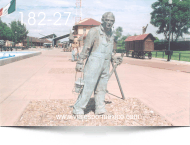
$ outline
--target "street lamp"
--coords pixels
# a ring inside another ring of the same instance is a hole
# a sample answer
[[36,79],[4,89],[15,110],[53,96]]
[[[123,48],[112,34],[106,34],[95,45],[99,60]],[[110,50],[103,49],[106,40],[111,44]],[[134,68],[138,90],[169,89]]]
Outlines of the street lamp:
[[14,44],[16,48],[16,52],[17,51],[16,42],[16,36],[17,32],[15,30],[15,44]]
[[168,60],[166,61],[170,61],[171,57],[170,45],[170,41],[171,27],[171,10],[172,0],[169,0],[170,9],[169,22],[169,40],[168,53],[167,51],[168,56]]

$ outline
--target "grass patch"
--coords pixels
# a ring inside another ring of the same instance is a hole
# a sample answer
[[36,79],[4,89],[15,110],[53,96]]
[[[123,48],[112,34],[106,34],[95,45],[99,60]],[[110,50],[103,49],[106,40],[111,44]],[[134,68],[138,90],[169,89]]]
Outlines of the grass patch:
[[[179,58],[180,56],[180,61],[185,61],[190,62],[190,51],[173,51],[173,55],[171,56],[171,60],[178,60],[179,62]],[[157,54],[156,51],[155,51],[153,52],[152,53],[152,57],[156,58],[160,58],[167,59],[168,57],[169,56],[165,55],[165,50],[164,52],[162,51],[157,51]],[[116,50],[118,54],[119,53],[125,52],[125,49],[121,48]],[[148,56],[148,54],[145,55]]]

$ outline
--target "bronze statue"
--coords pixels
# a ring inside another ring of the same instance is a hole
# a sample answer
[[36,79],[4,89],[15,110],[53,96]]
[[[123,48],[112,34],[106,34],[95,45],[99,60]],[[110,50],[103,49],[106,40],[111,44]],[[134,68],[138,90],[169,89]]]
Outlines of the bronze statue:
[[[99,26],[91,28],[87,35],[82,52],[80,53],[79,60],[76,65],[76,71],[82,71],[82,69],[84,73],[84,85],[83,89],[79,95],[77,100],[73,108],[73,114],[78,115],[84,115],[84,109],[89,101],[94,90],[95,104],[95,114],[99,115],[101,114],[105,114],[106,112],[105,105],[104,100],[105,102],[105,96],[107,88],[107,84],[109,77],[110,64],[111,60],[115,60],[115,58],[112,58],[112,54],[114,42],[114,38],[112,30],[113,25],[115,21],[115,16],[110,12],[106,12],[102,17],[102,24]],[[117,60],[119,60],[119,64],[123,63],[122,62],[122,58],[117,56]],[[84,59],[87,59],[85,64],[84,71],[83,69]]]
[[142,27],[142,34],[145,34],[148,26],[148,23],[147,25]]

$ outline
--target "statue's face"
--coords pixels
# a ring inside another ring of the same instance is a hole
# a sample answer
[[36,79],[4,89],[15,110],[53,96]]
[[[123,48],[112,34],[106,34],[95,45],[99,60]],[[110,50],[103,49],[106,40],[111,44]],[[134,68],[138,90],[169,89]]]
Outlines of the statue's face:
[[106,15],[108,16],[104,19],[103,26],[107,29],[111,29],[115,21],[114,17],[111,15]]

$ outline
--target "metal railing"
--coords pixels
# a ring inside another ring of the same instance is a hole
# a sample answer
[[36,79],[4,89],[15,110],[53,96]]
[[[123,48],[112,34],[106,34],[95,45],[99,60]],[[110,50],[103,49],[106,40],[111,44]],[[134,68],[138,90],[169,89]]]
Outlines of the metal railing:
[[13,51],[13,49],[16,49],[16,51],[20,49],[21,50],[25,50],[29,48],[30,47],[25,46],[27,47],[14,47],[2,46],[1,50],[0,51]]
[[[173,54],[171,56],[171,60],[186,61],[190,62],[190,50],[189,52],[187,51],[186,51],[182,52],[184,51],[178,52],[173,51]],[[168,59],[166,58],[169,56],[165,55],[165,51],[152,51],[152,57],[159,58]],[[124,53],[127,51],[123,49],[117,49],[116,52],[119,53]],[[149,54],[144,55],[146,56]],[[129,53],[131,53],[130,51]]]

